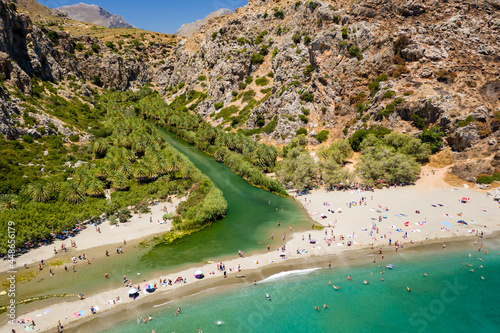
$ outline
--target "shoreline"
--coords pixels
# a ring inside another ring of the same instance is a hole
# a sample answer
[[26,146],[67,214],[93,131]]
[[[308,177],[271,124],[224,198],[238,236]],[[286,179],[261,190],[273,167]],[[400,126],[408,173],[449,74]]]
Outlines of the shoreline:
[[[142,316],[157,311],[156,308],[173,312],[176,308],[175,301],[182,300],[189,297],[206,297],[228,291],[240,286],[251,286],[254,280],[259,282],[279,273],[298,270],[313,269],[328,269],[328,263],[332,263],[332,269],[345,267],[368,266],[373,264],[372,258],[377,258],[376,266],[388,264],[392,259],[401,260],[396,252],[389,251],[381,262],[376,249],[372,249],[367,247],[338,253],[330,258],[324,255],[304,258],[294,258],[278,262],[274,265],[264,265],[258,268],[254,268],[244,272],[244,278],[238,278],[231,276],[226,279],[221,277],[199,280],[195,283],[187,284],[173,290],[161,290],[139,303],[129,303],[105,311],[98,318],[88,317],[65,326],[72,332],[84,332],[108,329],[117,324],[136,319],[138,313]],[[405,250],[414,255],[421,253],[430,254],[442,250],[441,243],[445,239],[452,251],[459,251],[470,248],[472,238],[478,239],[474,236],[466,236],[451,240],[447,238],[429,240],[427,244],[413,244]],[[481,241],[496,240],[500,243],[500,231],[483,237]],[[56,332],[56,330],[49,330],[45,332]],[[384,251],[388,250],[387,246]]]
[[[36,264],[42,259],[45,261],[62,257],[86,250],[90,250],[101,246],[108,245],[123,244],[125,240],[130,241],[148,238],[154,235],[168,233],[171,229],[172,224],[170,220],[163,224],[158,224],[158,221],[162,221],[163,211],[164,205],[169,213],[176,210],[178,204],[186,199],[185,197],[181,198],[173,197],[171,203],[165,201],[153,206],[148,206],[151,212],[143,214],[131,214],[132,216],[126,223],[119,223],[115,226],[110,225],[107,221],[101,222],[98,226],[102,232],[97,232],[92,225],[87,224],[83,230],[73,237],[69,237],[64,240],[56,239],[51,243],[28,251],[28,252],[16,257],[16,264],[19,269],[25,264],[29,265]],[[0,263],[0,273],[5,273],[9,268],[9,262],[3,259]],[[76,242],[77,247],[72,247],[70,243],[72,241]],[[62,246],[64,244],[68,251],[63,253]],[[53,252],[56,247],[57,255]],[[149,222],[151,217],[153,222]]]
[[[448,187],[433,187],[435,178],[431,176],[414,186],[385,189],[373,192],[339,191],[326,192],[322,189],[316,190],[305,196],[300,196],[295,198],[304,208],[314,222],[323,226],[321,230],[317,229],[289,234],[286,224],[275,230],[284,231],[283,239],[287,260],[280,260],[280,247],[265,253],[265,242],[260,249],[251,252],[249,257],[232,259],[227,257],[226,266],[235,271],[228,271],[228,279],[224,279],[219,271],[214,276],[207,274],[215,270],[215,263],[191,264],[178,273],[161,274],[153,273],[154,277],[138,284],[153,283],[165,278],[187,277],[189,283],[163,287],[159,286],[156,292],[145,297],[142,294],[137,302],[128,299],[126,287],[115,287],[91,295],[83,301],[57,301],[52,304],[52,312],[37,320],[37,330],[55,332],[54,327],[58,320],[62,321],[64,326],[77,329],[82,325],[93,325],[95,329],[103,328],[104,323],[129,315],[132,308],[145,308],[159,299],[166,296],[174,300],[203,291],[205,286],[219,289],[228,284],[247,284],[289,268],[310,268],[313,264],[358,257],[372,257],[377,252],[378,246],[384,248],[384,252],[394,253],[394,244],[388,246],[388,238],[405,244],[404,249],[431,248],[437,246],[442,242],[458,242],[469,240],[475,236],[474,230],[484,232],[487,238],[497,237],[500,229],[500,223],[495,218],[498,214],[497,204],[492,200],[484,200],[484,193],[468,189],[456,189]],[[455,223],[444,225],[441,220],[455,221],[460,210],[460,217],[472,222],[466,227]],[[43,310],[42,303],[36,302],[36,309],[23,316],[40,317]],[[206,274],[206,279],[196,281],[193,277],[194,269],[202,268]],[[118,295],[122,299],[121,304],[109,307],[104,305],[107,300],[113,299]],[[87,314],[91,305],[98,305],[100,309],[97,316],[91,316]],[[464,192],[471,198],[471,203],[462,204],[457,200]],[[86,316],[71,318],[71,312],[84,309]],[[358,202],[359,197],[365,197],[364,205],[360,203],[348,208],[348,202]],[[318,241],[314,245],[308,241],[308,233]],[[374,224],[382,232],[374,237]],[[339,237],[343,235],[345,239],[336,241],[331,239],[333,235]],[[343,213],[329,212],[342,206]],[[376,209],[386,205],[390,207],[388,211]],[[382,213],[388,216],[380,221],[376,220]],[[101,320],[109,317],[116,313],[120,314],[113,319]],[[403,231],[410,232],[410,237],[403,237]],[[444,203],[437,207],[429,204],[439,202]],[[422,210],[421,215],[413,211],[417,208]],[[236,275],[245,275],[245,278],[235,279]],[[242,268],[242,272],[236,272],[239,264]],[[407,225],[402,224],[407,220],[412,221]],[[401,212],[408,213],[400,217]],[[212,260],[219,262],[221,258]],[[351,246],[346,246],[350,240]],[[374,244],[373,251],[370,244]]]

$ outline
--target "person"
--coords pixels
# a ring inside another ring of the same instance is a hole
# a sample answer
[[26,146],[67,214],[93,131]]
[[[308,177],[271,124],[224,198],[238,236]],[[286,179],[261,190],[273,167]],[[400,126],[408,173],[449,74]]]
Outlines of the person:
[[107,272],[106,271],[105,276],[106,279],[110,277],[109,276]]
[[107,249],[106,252],[106,256],[109,256],[109,253]]
[[323,304],[323,308],[325,308],[330,307],[326,304]]
[[92,314],[95,314],[96,312],[94,306],[93,308],[93,304],[90,309]]
[[202,329],[200,328],[202,327],[198,328],[198,333],[203,333]]
[[64,268],[67,273],[68,271],[66,264]]
[[351,280],[351,276],[349,274],[348,279],[349,280]]
[[322,309],[319,307],[313,307],[318,311],[320,311]]
[[411,290],[407,285],[407,289],[409,293]]
[[331,270],[332,266],[332,265],[330,261],[328,266]]

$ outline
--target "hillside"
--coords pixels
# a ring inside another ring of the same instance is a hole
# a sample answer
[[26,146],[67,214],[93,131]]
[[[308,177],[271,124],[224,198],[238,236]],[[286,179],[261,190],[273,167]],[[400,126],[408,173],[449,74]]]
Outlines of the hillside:
[[110,13],[101,7],[94,5],[90,5],[83,3],[79,4],[72,5],[62,6],[55,9],[59,11],[65,13],[72,19],[78,21],[92,23],[106,27],[111,28],[136,28],[126,21],[122,16],[113,14]]
[[[13,10],[11,2],[3,0],[0,4],[1,21],[8,28],[0,32],[0,68],[3,74],[1,133],[11,139],[35,132],[44,122],[29,126],[22,120],[27,106],[34,107],[43,116],[52,112],[43,102],[30,103],[34,85],[43,87],[42,96],[50,97],[49,84],[64,100],[75,99],[93,105],[92,95],[102,89],[126,90],[148,84],[158,90],[168,102],[183,105],[211,123],[229,132],[241,131],[261,142],[273,145],[285,145],[299,133],[307,133],[309,147],[313,149],[327,135],[327,143],[351,136],[359,130],[376,125],[416,136],[423,132],[443,136],[443,149],[453,150],[452,162],[459,164],[452,170],[463,178],[474,177],[481,173],[493,174],[499,170],[500,158],[498,150],[500,119],[500,45],[498,39],[500,20],[498,1],[468,2],[459,1],[433,2],[396,0],[302,1],[255,0],[231,14],[212,18],[187,39],[133,29],[113,29],[73,21],[29,0],[18,1],[17,10],[30,16],[20,15]],[[191,90],[203,95],[196,103],[184,104]],[[85,137],[85,127],[77,129]],[[61,130],[68,119],[61,119]]]
[[181,26],[175,34],[181,36],[185,37],[189,37],[199,28],[206,23],[211,19],[215,17],[232,14],[233,12],[230,10],[225,8],[221,8],[221,9],[211,13],[204,18],[191,23],[186,23]]

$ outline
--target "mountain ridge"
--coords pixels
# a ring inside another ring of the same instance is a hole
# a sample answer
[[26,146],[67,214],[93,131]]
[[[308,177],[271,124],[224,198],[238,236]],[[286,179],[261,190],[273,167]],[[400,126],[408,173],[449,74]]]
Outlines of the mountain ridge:
[[82,22],[86,22],[101,25],[110,28],[137,28],[129,23],[120,15],[112,14],[103,8],[99,6],[95,5],[91,5],[83,3],[79,3],[79,4],[62,6],[54,9],[67,14],[71,19]]
[[233,13],[234,12],[229,9],[225,8],[221,8],[221,9],[211,13],[204,18],[196,21],[195,22],[187,23],[184,24],[173,34],[185,37],[189,37],[197,30],[211,19],[220,16],[229,15]]

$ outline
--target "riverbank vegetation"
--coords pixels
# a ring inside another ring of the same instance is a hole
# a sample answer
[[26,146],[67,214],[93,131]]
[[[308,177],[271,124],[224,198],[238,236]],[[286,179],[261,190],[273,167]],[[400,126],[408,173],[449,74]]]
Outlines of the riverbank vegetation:
[[[281,152],[283,159],[278,163],[276,173],[279,181],[287,187],[301,191],[323,184],[328,188],[349,186],[354,182],[369,187],[386,183],[393,184],[411,183],[416,180],[421,170],[419,162],[425,162],[433,150],[428,142],[423,143],[421,139],[404,134],[392,132],[384,128],[379,127],[368,130],[361,130],[355,133],[347,140],[339,140],[328,146],[321,147],[314,158],[306,148],[307,139],[304,135],[300,135],[283,148]],[[354,168],[347,168],[348,161],[353,155],[354,150],[360,152],[359,160]]]
[[212,155],[220,162],[226,165],[250,183],[254,185],[284,196],[288,195],[281,184],[275,180],[266,176],[265,173],[274,172],[278,151],[275,147],[257,143],[251,138],[240,132],[235,133],[227,132],[219,127],[215,127],[204,121],[200,116],[188,112],[198,103],[202,102],[205,97],[202,93],[192,91],[177,97],[169,106],[158,93],[151,91],[149,95],[137,103],[137,113],[148,119],[154,120],[158,124],[202,150]]
[[[0,179],[0,226],[4,231],[9,220],[16,223],[16,242],[19,248],[27,248],[75,228],[76,224],[89,220],[95,221],[104,217],[116,216],[120,222],[125,222],[131,211],[144,213],[148,204],[155,200],[167,199],[170,195],[188,195],[187,199],[179,208],[179,213],[173,220],[174,230],[185,230],[202,226],[224,216],[227,206],[221,191],[186,158],[165,142],[154,126],[135,116],[133,107],[141,97],[142,92],[114,93],[97,96],[95,107],[105,115],[92,143],[83,145],[65,144],[56,136],[48,136],[31,143],[1,140],[2,166],[6,171]],[[3,232],[0,236],[0,253],[6,254],[7,235]]]

